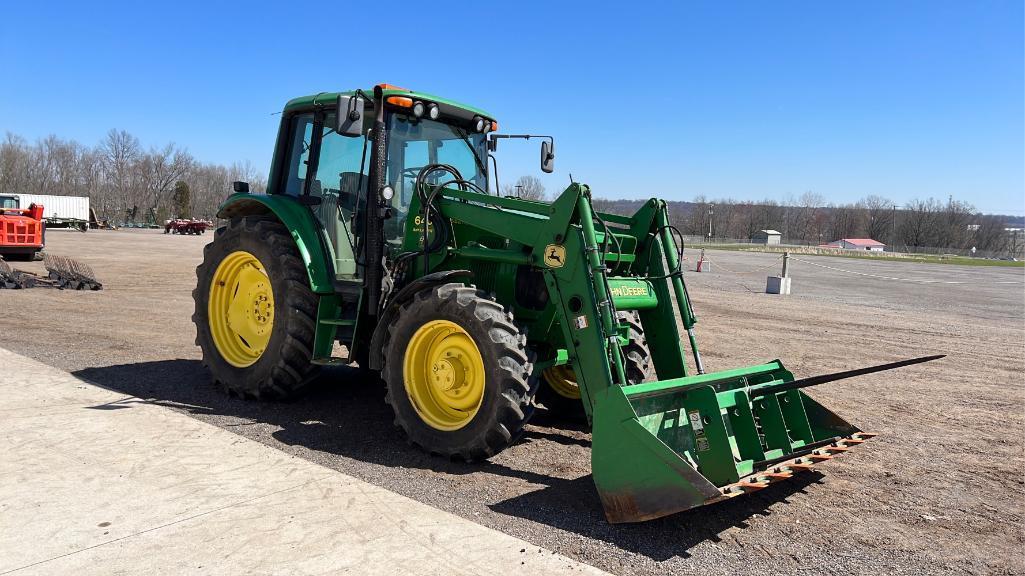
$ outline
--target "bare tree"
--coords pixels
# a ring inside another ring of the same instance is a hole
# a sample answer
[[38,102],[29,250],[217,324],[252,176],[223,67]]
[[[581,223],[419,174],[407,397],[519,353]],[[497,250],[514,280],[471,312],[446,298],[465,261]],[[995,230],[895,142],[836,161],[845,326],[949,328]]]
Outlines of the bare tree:
[[514,185],[507,185],[503,186],[503,194],[507,196],[515,196],[527,200],[544,200],[545,196],[545,188],[538,177],[530,175],[524,175],[517,180]]
[[821,209],[825,204],[824,198],[819,194],[809,191],[802,194],[794,211],[796,213],[792,227],[788,232],[792,237],[810,241],[816,241],[821,240],[824,223],[820,217]]
[[864,209],[857,205],[844,205],[830,209],[829,230],[830,241],[833,241],[845,238],[854,238],[863,236],[864,225],[863,221]]
[[894,203],[889,199],[875,195],[870,195],[863,200],[862,203],[867,213],[867,220],[866,227],[867,237],[880,241],[890,242],[894,240],[891,236],[893,227]]
[[962,249],[969,248],[972,232],[969,227],[975,219],[976,212],[973,206],[965,202],[956,201],[951,197],[937,220],[935,245]]
[[904,246],[919,247],[935,245],[935,240],[937,233],[936,225],[938,220],[937,215],[941,210],[939,203],[934,199],[924,200],[914,200],[908,203],[901,215],[899,234]]
[[105,202],[101,210],[106,213],[110,208],[120,215],[138,205],[133,193],[137,178],[133,168],[140,154],[140,145],[138,139],[126,132],[111,129],[100,146],[103,155],[105,175],[113,196],[109,204]]
[[20,137],[8,132],[4,141],[0,146],[0,193],[7,193],[11,194],[28,190],[29,160],[30,152],[24,140]]

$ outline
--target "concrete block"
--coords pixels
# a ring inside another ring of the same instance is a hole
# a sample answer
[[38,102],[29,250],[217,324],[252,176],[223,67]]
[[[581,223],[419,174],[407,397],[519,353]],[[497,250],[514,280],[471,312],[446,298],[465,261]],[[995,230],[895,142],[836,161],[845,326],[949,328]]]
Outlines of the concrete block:
[[791,292],[791,277],[770,276],[767,278],[766,293],[771,294],[789,295]]

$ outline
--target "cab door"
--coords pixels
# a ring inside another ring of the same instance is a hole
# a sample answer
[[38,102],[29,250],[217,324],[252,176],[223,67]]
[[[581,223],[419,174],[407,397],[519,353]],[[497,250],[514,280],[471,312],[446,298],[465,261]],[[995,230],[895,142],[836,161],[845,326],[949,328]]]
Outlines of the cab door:
[[290,130],[290,166],[284,193],[296,196],[308,196],[318,198],[310,206],[321,225],[329,251],[337,280],[354,280],[362,276],[356,259],[357,231],[358,227],[355,216],[360,204],[365,201],[369,170],[369,149],[366,136],[369,125],[365,126],[363,134],[357,137],[345,137],[334,131],[334,112],[312,112],[296,115],[292,120]]

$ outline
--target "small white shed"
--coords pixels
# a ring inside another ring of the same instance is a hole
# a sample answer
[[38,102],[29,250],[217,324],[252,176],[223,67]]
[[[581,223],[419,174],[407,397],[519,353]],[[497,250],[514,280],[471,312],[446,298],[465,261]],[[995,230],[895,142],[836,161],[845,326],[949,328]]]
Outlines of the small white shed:
[[781,242],[781,233],[775,230],[768,229],[764,230],[760,230],[754,233],[751,237],[752,243],[770,245],[779,245]]

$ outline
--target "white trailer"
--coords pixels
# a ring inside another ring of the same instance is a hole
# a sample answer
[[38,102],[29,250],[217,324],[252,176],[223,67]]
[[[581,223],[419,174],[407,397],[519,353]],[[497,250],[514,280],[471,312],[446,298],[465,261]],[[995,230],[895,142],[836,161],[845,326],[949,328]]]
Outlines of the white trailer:
[[88,223],[90,218],[89,203],[89,197],[43,195],[18,193],[12,195],[18,199],[18,208],[27,209],[32,203],[44,206],[43,220],[64,221],[73,220]]

